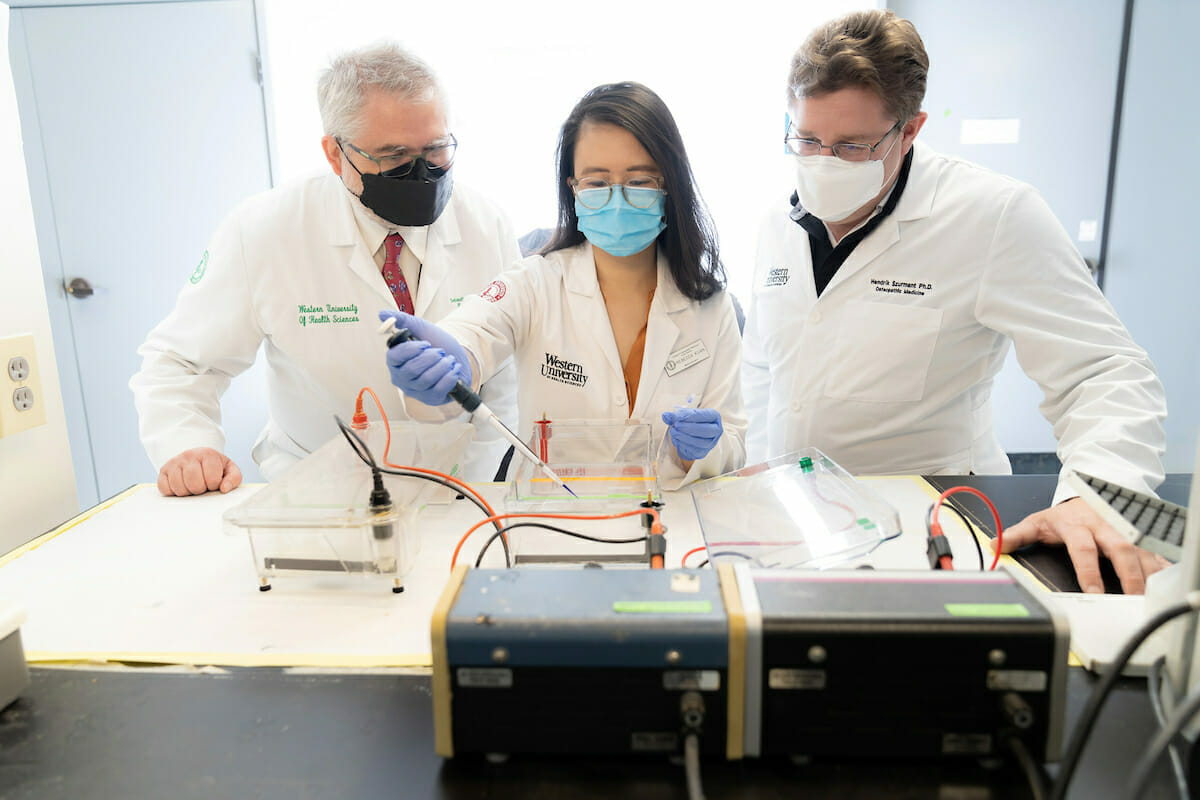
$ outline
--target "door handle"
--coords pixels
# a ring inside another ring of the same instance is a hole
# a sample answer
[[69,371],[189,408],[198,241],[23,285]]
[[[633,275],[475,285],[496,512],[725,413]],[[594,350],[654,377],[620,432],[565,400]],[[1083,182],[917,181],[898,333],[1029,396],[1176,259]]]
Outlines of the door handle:
[[68,294],[78,299],[84,299],[93,295],[95,290],[85,278],[77,277],[70,280],[64,287]]

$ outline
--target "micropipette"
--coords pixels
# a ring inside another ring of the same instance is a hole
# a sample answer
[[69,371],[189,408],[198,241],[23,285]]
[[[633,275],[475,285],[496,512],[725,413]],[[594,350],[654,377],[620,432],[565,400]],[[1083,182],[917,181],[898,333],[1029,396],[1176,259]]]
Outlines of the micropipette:
[[[529,460],[543,473],[572,496],[578,498],[575,492],[541,459],[516,435],[499,418],[482,400],[478,394],[474,392],[460,380],[449,393],[450,397],[461,405],[463,409],[488,422],[507,440],[514,446],[515,450]],[[388,335],[387,344],[389,348],[401,342],[418,340],[407,328],[396,329],[394,317],[383,321],[379,333]]]

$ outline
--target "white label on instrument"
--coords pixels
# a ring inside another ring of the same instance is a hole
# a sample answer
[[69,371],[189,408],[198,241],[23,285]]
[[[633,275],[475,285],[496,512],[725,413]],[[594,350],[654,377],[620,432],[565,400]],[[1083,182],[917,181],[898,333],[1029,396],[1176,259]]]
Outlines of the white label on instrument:
[[458,668],[456,672],[458,685],[462,687],[481,688],[511,688],[513,684],[512,670],[507,668]]
[[631,737],[631,749],[635,752],[673,752],[677,750],[678,744],[678,738],[676,734],[671,732],[632,732]]
[[701,586],[700,576],[681,573],[674,573],[671,577],[670,588],[672,592],[687,593],[699,593]]
[[1042,692],[1046,690],[1047,682],[1047,676],[1044,671],[1026,670],[990,670],[987,674],[987,688],[993,690],[1006,690],[1032,692]]
[[663,685],[665,690],[683,690],[716,691],[720,689],[720,673],[715,670],[675,670],[663,672]]
[[827,675],[825,670],[809,669],[793,669],[775,668],[768,671],[768,688],[783,690],[822,690],[826,688]]
[[952,754],[962,755],[967,754],[982,755],[992,753],[992,738],[990,734],[976,733],[945,733],[943,737],[942,753],[947,755]]

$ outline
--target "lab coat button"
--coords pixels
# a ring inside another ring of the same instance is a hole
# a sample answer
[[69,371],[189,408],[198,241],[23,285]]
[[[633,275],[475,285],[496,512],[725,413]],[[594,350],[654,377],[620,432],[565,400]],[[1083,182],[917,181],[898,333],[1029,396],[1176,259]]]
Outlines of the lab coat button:
[[618,406],[624,406],[626,403],[626,398],[617,395],[614,399],[615,404]]
[[791,410],[796,412],[800,411],[802,407],[802,403],[799,401],[793,400],[791,404]]
[[817,324],[821,322],[822,316],[819,311],[814,310],[810,315],[810,322],[813,324]]

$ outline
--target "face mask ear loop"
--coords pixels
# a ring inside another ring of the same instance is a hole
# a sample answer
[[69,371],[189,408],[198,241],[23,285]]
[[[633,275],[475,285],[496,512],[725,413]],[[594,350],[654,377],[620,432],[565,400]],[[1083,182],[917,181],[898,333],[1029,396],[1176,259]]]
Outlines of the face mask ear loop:
[[[903,137],[903,125],[897,131],[898,135],[881,160],[882,161],[886,159],[897,142],[898,143]],[[886,186],[891,179],[885,174],[883,185]],[[899,165],[896,170],[897,174],[899,170]],[[892,177],[894,177],[896,173],[894,173]],[[901,158],[901,163],[904,161]]]

